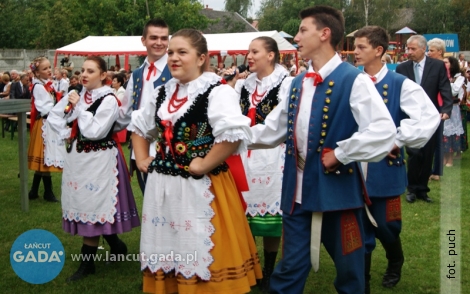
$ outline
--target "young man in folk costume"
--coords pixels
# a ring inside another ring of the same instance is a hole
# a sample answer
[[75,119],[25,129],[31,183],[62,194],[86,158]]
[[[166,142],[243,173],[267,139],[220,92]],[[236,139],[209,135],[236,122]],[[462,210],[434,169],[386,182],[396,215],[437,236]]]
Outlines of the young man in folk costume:
[[[128,83],[123,101],[123,114],[120,116],[130,120],[130,112],[136,110],[150,102],[156,94],[155,89],[164,84],[172,77],[167,65],[167,58],[168,60],[167,50],[169,38],[169,29],[164,20],[157,18],[148,21],[144,28],[141,40],[143,45],[147,50],[147,57],[142,66],[132,72],[131,76],[128,81]],[[139,185],[143,195],[147,177],[147,173],[143,173],[136,168],[134,151],[131,143],[131,157],[130,168],[131,176],[135,170]],[[155,156],[155,144],[151,144],[149,151],[151,156]]]
[[320,246],[322,242],[335,263],[337,274],[334,284],[338,293],[364,293],[364,246],[363,213],[364,201],[362,176],[356,161],[378,161],[385,157],[393,146],[396,130],[391,117],[370,79],[348,63],[342,62],[335,50],[344,33],[344,19],[341,12],[328,6],[316,6],[300,11],[302,20],[295,40],[303,57],[311,59],[312,65],[308,71],[294,78],[288,97],[269,114],[264,123],[252,127],[254,148],[273,147],[286,140],[286,152],[281,203],[283,214],[283,247],[282,258],[271,277],[270,293],[303,293],[306,279],[312,266],[318,271]]
[[386,158],[376,163],[362,163],[362,167],[366,181],[366,185],[372,204],[369,208],[378,225],[375,229],[369,221],[364,220],[365,242],[365,271],[366,293],[371,293],[369,284],[370,278],[371,256],[376,244],[375,237],[380,240],[385,250],[388,261],[387,269],[382,282],[383,287],[392,288],[399,282],[404,258],[401,242],[399,235],[401,231],[401,210],[400,195],[406,191],[407,181],[404,154],[402,147],[422,148],[430,138],[440,124],[440,118],[439,114],[423,89],[418,85],[404,76],[388,70],[386,64],[382,63],[381,59],[387,48],[389,41],[387,33],[383,28],[376,26],[367,26],[355,32],[355,58],[358,64],[364,66],[364,71],[374,83],[393,119],[397,128],[395,144]]

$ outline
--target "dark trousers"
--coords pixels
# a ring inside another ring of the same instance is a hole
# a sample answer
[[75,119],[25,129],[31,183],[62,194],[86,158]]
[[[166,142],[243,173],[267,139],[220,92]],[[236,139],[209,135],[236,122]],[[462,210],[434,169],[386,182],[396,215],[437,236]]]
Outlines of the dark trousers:
[[[353,294],[364,293],[365,282],[364,277],[364,251],[363,208],[351,210],[327,212],[323,213],[323,217],[321,239],[323,244],[334,262],[337,273],[334,283],[336,289],[338,293],[348,293]],[[305,283],[311,268],[310,248],[312,211],[301,210],[301,205],[296,203],[292,214],[283,213],[283,233],[282,258],[276,267],[270,279],[270,293],[300,294],[304,293]],[[349,231],[342,230],[345,228],[352,228],[345,222],[344,215],[353,216],[357,224],[356,228],[358,233],[356,242],[360,241],[362,246],[352,251],[345,254],[344,250],[350,244],[347,236],[356,235]]]
[[400,196],[390,197],[374,197],[370,197],[372,205],[368,207],[378,226],[374,227],[368,219],[366,214],[364,213],[365,248],[367,254],[372,252],[376,246],[376,238],[380,240],[382,244],[387,244],[395,242],[399,236],[402,228],[401,213]]
[[432,170],[431,174],[433,175],[437,175],[442,176],[443,174],[443,131],[444,121],[441,121],[440,125],[436,131],[437,132],[436,139],[437,140],[434,155],[434,161]]
[[437,141],[438,131],[436,131],[424,147],[419,149],[406,147],[406,151],[408,155],[408,159],[407,164],[408,191],[417,194],[426,193],[430,191],[428,187],[428,183],[431,173],[433,158],[436,146]]

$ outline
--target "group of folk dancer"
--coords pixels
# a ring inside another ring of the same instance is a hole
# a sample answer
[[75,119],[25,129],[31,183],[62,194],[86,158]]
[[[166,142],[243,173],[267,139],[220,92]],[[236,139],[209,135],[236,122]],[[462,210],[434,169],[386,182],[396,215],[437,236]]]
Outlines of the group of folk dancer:
[[[376,26],[366,26],[355,33],[355,53],[358,64],[364,66],[364,72],[341,60],[335,50],[345,32],[342,12],[327,6],[314,6],[300,11],[301,24],[295,39],[302,57],[310,60],[308,71],[294,78],[279,63],[279,52],[276,41],[266,36],[251,41],[247,58],[251,74],[245,79],[228,81],[208,70],[208,48],[204,37],[198,30],[186,29],[175,32],[169,41],[169,28],[162,19],[149,20],[143,29],[142,42],[149,53],[142,66],[133,72],[122,100],[118,100],[110,88],[104,84],[107,66],[103,59],[96,56],[87,57],[82,68],[82,92],[72,91],[60,99],[50,84],[51,66],[46,58],[38,58],[30,65],[35,75],[29,166],[35,172],[30,198],[37,198],[40,181],[44,180],[46,200],[54,201],[50,172],[63,171],[61,199],[63,229],[70,234],[83,236],[82,255],[95,255],[101,234],[110,246],[111,255],[127,254],[127,245],[117,236],[141,225],[140,252],[145,255],[178,253],[182,256],[197,252],[196,261],[142,259],[143,291],[150,293],[248,293],[257,283],[264,293],[302,293],[311,267],[318,271],[321,242],[334,262],[337,274],[334,285],[338,293],[370,293],[371,256],[377,237],[384,247],[388,263],[382,285],[393,288],[400,280],[404,256],[400,239],[401,223],[400,197],[407,187],[404,147],[420,152],[433,136],[441,121],[449,117],[447,100],[452,97],[448,80],[439,89],[445,104],[440,108],[418,83],[413,70],[413,62],[444,69],[443,62],[424,57],[421,35],[408,39],[411,60],[400,65],[396,71],[406,75],[391,72],[380,60],[388,45],[386,30]],[[129,179],[130,174],[115,134],[125,128],[132,132],[131,172],[135,172],[144,195],[141,219],[138,214]],[[79,268],[67,281],[79,280],[95,272],[94,260],[81,260]],[[254,236],[263,236],[264,266],[262,271]],[[277,255],[282,236],[281,253]]]

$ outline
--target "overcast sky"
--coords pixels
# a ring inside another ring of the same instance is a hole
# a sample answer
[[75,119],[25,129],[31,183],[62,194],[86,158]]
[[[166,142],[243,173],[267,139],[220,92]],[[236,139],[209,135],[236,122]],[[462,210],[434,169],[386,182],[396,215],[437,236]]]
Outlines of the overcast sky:
[[[223,11],[225,7],[225,1],[223,0],[199,0],[204,6],[209,5],[209,8],[211,8],[215,10],[219,10]],[[253,1],[253,5],[251,9],[248,14],[250,16],[254,17],[256,12],[258,11],[260,6],[261,0],[251,0]]]

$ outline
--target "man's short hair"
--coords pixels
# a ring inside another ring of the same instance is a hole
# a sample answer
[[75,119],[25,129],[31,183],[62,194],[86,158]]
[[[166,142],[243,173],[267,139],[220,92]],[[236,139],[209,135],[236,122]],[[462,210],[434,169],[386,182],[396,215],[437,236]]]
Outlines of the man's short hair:
[[418,46],[423,49],[426,50],[427,41],[425,37],[421,35],[414,35],[407,39],[407,46],[410,42],[415,41],[417,41]]
[[446,48],[444,40],[443,40],[439,38],[433,38],[427,42],[427,46],[429,47],[433,47],[437,50],[441,50],[441,55],[443,58],[445,51],[446,53]]
[[330,28],[331,34],[330,43],[335,50],[336,48],[343,38],[345,30],[345,23],[344,18],[342,12],[332,7],[328,6],[320,5],[315,6],[304,9],[300,12],[300,18],[303,19],[308,17],[312,17],[314,23],[318,29],[322,29],[326,27]]
[[143,31],[142,37],[145,38],[146,38],[148,31],[148,27],[153,26],[155,27],[168,28],[168,26],[164,20],[160,18],[156,18],[149,20],[145,25]]
[[361,38],[363,37],[367,38],[368,42],[374,49],[379,47],[379,46],[383,48],[382,56],[384,55],[388,47],[389,42],[389,38],[387,32],[382,27],[376,26],[366,26],[354,32],[354,37],[357,38]]

